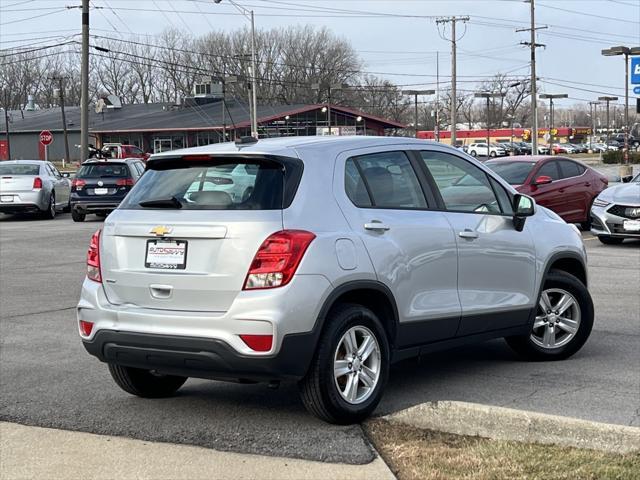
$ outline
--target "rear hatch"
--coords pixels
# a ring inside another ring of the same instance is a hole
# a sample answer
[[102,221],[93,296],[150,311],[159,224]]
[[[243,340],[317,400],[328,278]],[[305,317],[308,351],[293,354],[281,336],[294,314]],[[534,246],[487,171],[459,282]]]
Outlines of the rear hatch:
[[216,312],[226,311],[243,287],[250,264],[261,243],[271,234],[282,229],[282,212],[292,201],[302,173],[302,163],[296,159],[277,157],[239,156],[218,157],[203,156],[161,157],[149,161],[147,170],[118,209],[109,218],[102,236],[101,257],[104,288],[110,303],[158,309]]
[[133,178],[126,163],[118,162],[95,162],[84,164],[77,173],[72,186],[73,191],[84,201],[103,201],[124,198],[131,188],[134,182]]

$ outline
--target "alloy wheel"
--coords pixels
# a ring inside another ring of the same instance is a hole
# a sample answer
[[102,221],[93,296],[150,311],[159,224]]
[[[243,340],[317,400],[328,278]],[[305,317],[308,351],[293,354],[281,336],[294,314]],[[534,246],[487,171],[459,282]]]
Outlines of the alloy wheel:
[[363,326],[354,326],[347,330],[339,341],[334,356],[334,381],[339,393],[344,400],[351,404],[360,404],[367,400],[374,391],[379,381],[381,369],[381,351],[378,341],[373,333],[367,328]]
[[565,290],[557,288],[543,290],[538,305],[538,309],[530,339],[537,345],[545,349],[555,349],[566,345],[577,333],[580,326],[581,314],[580,307],[575,297]]

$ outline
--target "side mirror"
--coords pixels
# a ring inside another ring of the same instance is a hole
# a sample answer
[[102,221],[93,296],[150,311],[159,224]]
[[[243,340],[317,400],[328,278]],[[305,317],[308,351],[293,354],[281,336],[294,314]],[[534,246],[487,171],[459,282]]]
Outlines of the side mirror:
[[534,205],[535,205],[534,201],[531,197],[521,194],[515,194],[513,201],[513,221],[516,231],[522,231],[527,217],[534,215],[535,211]]
[[621,179],[623,183],[630,183],[633,177],[633,175],[626,175],[628,176],[623,176]]
[[64,178],[70,178],[71,174],[68,172],[62,172],[61,175]]
[[542,185],[549,184],[553,182],[553,180],[551,177],[544,175],[538,177],[534,180],[533,185]]

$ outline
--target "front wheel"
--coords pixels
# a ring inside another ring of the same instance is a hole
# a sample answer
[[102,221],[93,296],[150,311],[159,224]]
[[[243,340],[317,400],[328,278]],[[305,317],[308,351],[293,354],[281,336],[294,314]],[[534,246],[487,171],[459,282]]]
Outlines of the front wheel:
[[519,355],[529,360],[544,361],[549,361],[566,359],[576,353],[586,342],[592,330],[594,315],[594,310],[591,297],[587,288],[582,282],[572,275],[563,271],[553,270],[548,273],[538,302],[536,315],[533,323],[531,332],[527,335],[510,337],[506,338],[508,345]]
[[187,377],[157,374],[147,370],[121,366],[113,364],[108,364],[109,370],[114,381],[122,390],[133,395],[146,398],[159,398],[172,396],[186,381]]
[[354,304],[344,304],[335,308],[327,319],[327,323],[319,341],[317,350],[307,375],[300,381],[299,385],[301,398],[308,411],[323,420],[331,423],[344,424],[358,423],[368,417],[379,403],[388,375],[390,350],[386,333],[377,316],[368,308]]
[[471,156],[476,157],[477,157],[477,152],[474,150],[473,149],[470,153]]
[[624,239],[622,238],[606,236],[598,236],[598,240],[599,239],[601,243],[608,245],[618,245],[622,243]]
[[489,156],[493,158],[494,158],[498,155],[497,154],[495,151],[491,151],[493,152],[490,152]]

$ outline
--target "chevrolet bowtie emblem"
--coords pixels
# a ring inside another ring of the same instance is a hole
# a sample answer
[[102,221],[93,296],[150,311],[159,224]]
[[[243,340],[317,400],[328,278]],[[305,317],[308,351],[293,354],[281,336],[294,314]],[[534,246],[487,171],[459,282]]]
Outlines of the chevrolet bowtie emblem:
[[150,230],[150,233],[160,237],[164,236],[172,232],[172,227],[164,226],[156,226]]

